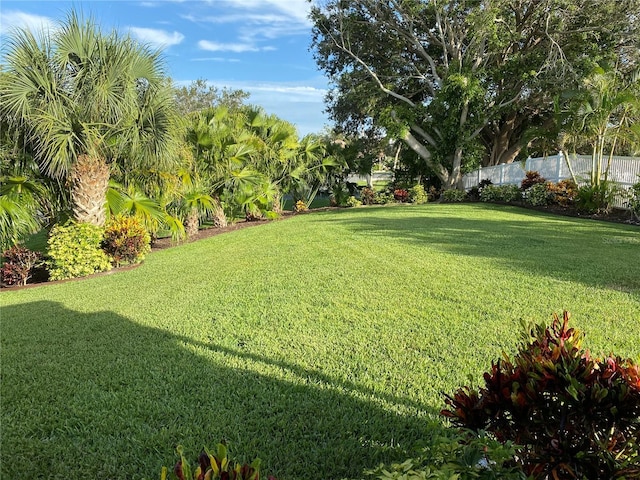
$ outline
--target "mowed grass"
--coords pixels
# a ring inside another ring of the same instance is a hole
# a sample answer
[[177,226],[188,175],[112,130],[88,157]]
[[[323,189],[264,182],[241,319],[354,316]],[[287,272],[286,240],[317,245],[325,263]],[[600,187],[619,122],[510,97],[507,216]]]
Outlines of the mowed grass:
[[363,469],[406,457],[443,406],[443,395],[470,381],[479,384],[482,372],[504,351],[514,353],[522,321],[549,321],[553,312],[572,311],[575,326],[586,331],[586,346],[596,353],[613,353],[640,359],[640,228],[545,215],[516,208],[481,205],[427,205],[352,209],[298,216],[153,253],[139,269],[83,280],[2,293],[1,478],[110,479],[158,478],[161,466],[175,463],[174,446],[181,443],[194,460],[201,447],[226,439],[237,460],[263,459],[263,471],[284,480],[359,477]]

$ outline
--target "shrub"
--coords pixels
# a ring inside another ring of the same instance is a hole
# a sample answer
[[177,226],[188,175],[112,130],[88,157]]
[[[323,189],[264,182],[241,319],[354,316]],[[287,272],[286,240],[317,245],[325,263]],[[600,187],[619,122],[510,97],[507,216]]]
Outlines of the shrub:
[[427,194],[429,203],[430,202],[439,200],[441,195],[441,191],[439,189],[432,185],[433,186],[430,186]]
[[[190,463],[184,458],[182,446],[178,446],[177,451],[180,458],[174,467],[172,474],[172,478],[180,480],[190,480],[194,479],[201,480],[213,480],[217,479],[226,480],[258,480],[259,474],[260,460],[256,459],[252,464],[232,464],[227,455],[227,447],[222,443],[217,445],[217,450],[214,455],[205,448],[198,458],[198,465],[192,470]],[[163,466],[161,474],[161,480],[166,480],[169,478],[167,468]],[[269,476],[267,480],[277,480],[273,477]]]
[[538,184],[542,184],[546,183],[546,179],[540,175],[538,171],[527,171],[524,178],[521,183],[520,188],[523,192],[527,190],[534,185]]
[[9,286],[14,285],[26,285],[31,275],[34,268],[39,265],[42,259],[42,255],[38,252],[32,251],[25,247],[16,245],[7,250],[2,253],[3,263],[0,273],[2,283]]
[[299,200],[295,203],[294,208],[294,212],[296,212],[296,213],[308,211],[308,208],[306,204],[303,200]]
[[481,192],[488,186],[493,185],[491,179],[482,179],[478,184],[478,185],[473,187],[468,191],[467,196],[469,200],[476,201],[480,200]]
[[111,269],[111,263],[109,257],[100,247],[103,236],[103,228],[86,223],[77,223],[70,221],[63,225],[57,225],[51,230],[48,242],[48,254],[49,258],[47,262],[51,280],[56,280],[79,277]]
[[374,190],[368,187],[366,187],[361,190],[360,195],[361,200],[364,205],[373,205],[375,202],[375,194]]
[[492,365],[491,371],[484,374],[485,386],[477,391],[467,386],[446,399],[447,408],[441,412],[458,425],[476,430],[488,430],[501,442],[511,441],[521,446],[518,457],[525,473],[537,479],[558,478],[638,478],[640,454],[640,369],[633,361],[611,356],[601,359],[594,358],[580,347],[584,336],[576,330],[568,327],[569,314],[565,312],[561,321],[554,313],[552,326],[538,325],[528,330],[513,361],[507,356]]
[[394,198],[399,202],[405,202],[409,201],[409,193],[407,190],[403,189],[395,189],[393,193],[394,194]]
[[491,185],[486,185],[480,194],[480,200],[484,202],[506,202],[508,203],[521,200],[522,197],[521,192],[517,185],[503,185],[499,186]]
[[500,443],[483,432],[477,435],[467,430],[457,432],[453,428],[443,431],[441,427],[435,426],[426,430],[425,447],[420,449],[417,457],[409,459],[401,463],[395,463],[389,466],[381,466],[366,473],[380,480],[423,480],[428,478],[443,479],[525,480],[525,474],[515,465],[514,458],[517,451],[511,442]]
[[101,244],[102,248],[111,258],[115,266],[126,264],[138,263],[143,260],[146,254],[150,252],[150,235],[142,225],[139,220],[134,217],[116,217],[105,229],[103,240]]
[[457,202],[463,202],[466,198],[466,192],[462,190],[452,189],[446,189],[442,193],[441,201],[446,203]]
[[358,207],[362,205],[362,202],[359,200],[354,196],[349,196],[346,202],[346,206],[351,207]]
[[525,203],[534,206],[544,206],[550,204],[552,200],[553,196],[550,192],[546,183],[536,183],[524,191],[524,195],[523,195]]
[[417,184],[409,190],[409,197],[411,202],[417,204],[423,204],[428,202],[428,197],[423,185]]
[[605,213],[609,211],[615,195],[615,191],[612,185],[608,182],[603,182],[599,185],[588,185],[580,187],[577,192],[576,199],[576,205],[579,211],[591,214],[596,213]]
[[638,219],[640,219],[640,181],[631,187],[628,193],[629,194],[629,198],[626,204],[630,209],[633,215]]
[[377,204],[384,204],[395,203],[396,201],[394,196],[393,193],[389,192],[382,192],[380,193],[376,192],[374,198],[374,203]]
[[547,188],[550,194],[550,202],[556,204],[567,207],[575,202],[578,189],[577,184],[572,180],[563,180],[557,183],[547,183]]
[[345,188],[343,184],[337,184],[332,187],[332,192],[330,198],[330,206],[346,206],[346,203],[349,196],[349,192]]

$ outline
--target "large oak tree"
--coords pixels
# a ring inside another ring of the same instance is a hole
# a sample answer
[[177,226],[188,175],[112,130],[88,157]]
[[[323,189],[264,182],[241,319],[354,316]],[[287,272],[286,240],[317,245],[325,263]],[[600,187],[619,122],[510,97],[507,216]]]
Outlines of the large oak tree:
[[425,169],[434,173],[448,189],[458,185],[464,166],[475,161],[488,165],[511,162],[532,139],[528,133],[552,121],[553,98],[565,89],[571,88],[597,64],[618,62],[635,63],[638,57],[638,21],[640,2],[635,0],[329,0],[315,5],[311,14],[314,25],[313,46],[317,63],[329,76],[334,86],[327,98],[329,112],[342,129],[353,132],[364,127],[384,129],[388,134],[402,139],[423,160]]

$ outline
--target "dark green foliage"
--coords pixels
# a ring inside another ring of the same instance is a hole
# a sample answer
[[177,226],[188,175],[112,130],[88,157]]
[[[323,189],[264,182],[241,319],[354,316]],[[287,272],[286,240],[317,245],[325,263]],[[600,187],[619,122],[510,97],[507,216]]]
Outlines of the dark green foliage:
[[360,195],[360,199],[364,205],[373,205],[375,202],[375,194],[374,190],[368,187],[366,187],[361,190]]
[[100,247],[103,237],[103,228],[86,223],[78,223],[70,221],[63,225],[57,225],[51,230],[48,245],[48,253],[49,259],[47,263],[51,280],[57,280],[84,276],[111,269],[111,263],[108,256]]
[[615,190],[610,182],[602,182],[598,185],[586,185],[579,188],[576,197],[576,206],[580,211],[591,214],[596,213],[608,212],[615,195]]
[[629,199],[627,205],[636,219],[640,219],[640,180],[630,188],[629,193]]
[[500,443],[483,432],[476,434],[468,430],[458,431],[452,429],[444,430],[435,426],[426,430],[426,437],[422,443],[426,446],[419,449],[417,456],[403,462],[379,467],[366,473],[380,480],[403,480],[450,479],[469,480],[473,479],[496,480],[522,480],[526,478],[522,471],[515,464],[516,447],[510,442]]
[[467,194],[468,198],[473,201],[477,201],[480,200],[480,196],[485,187],[493,185],[492,181],[489,179],[482,179],[478,185],[471,188]]
[[463,190],[451,189],[446,189],[442,193],[441,201],[446,203],[459,202],[466,200],[466,194]]
[[32,251],[25,247],[16,245],[2,253],[2,268],[0,272],[2,284],[9,286],[16,285],[26,285],[31,275],[34,268],[41,262],[42,258],[40,253]]
[[640,369],[632,360],[611,356],[601,359],[595,358],[581,348],[583,336],[580,332],[568,326],[569,314],[565,311],[562,320],[555,314],[551,326],[538,325],[527,331],[516,355],[512,360],[507,356],[492,365],[491,371],[484,374],[485,386],[477,390],[466,386],[445,400],[448,408],[441,412],[458,425],[475,430],[488,430],[500,441],[510,441],[522,446],[518,456],[525,473],[537,479],[556,478],[637,478],[640,473],[640,441]]
[[553,195],[549,190],[547,183],[535,183],[524,191],[524,195],[523,195],[525,203],[534,206],[544,206],[552,203]]
[[517,185],[502,185],[498,186],[492,185],[487,185],[482,190],[480,194],[480,200],[484,202],[512,202],[522,200],[522,194]]
[[[250,465],[245,463],[243,465],[231,463],[227,455],[228,451],[225,444],[219,443],[215,453],[211,453],[205,448],[198,457],[198,464],[192,473],[191,465],[184,457],[182,447],[178,446],[177,451],[180,457],[173,470],[172,478],[180,480],[213,480],[217,479],[224,480],[259,480],[259,472],[260,460],[256,459]],[[166,466],[161,473],[161,480],[166,480],[168,478]],[[275,478],[269,475],[268,480],[275,480]]]
[[525,177],[522,181],[520,186],[521,190],[525,191],[532,187],[533,185],[546,183],[546,179],[540,175],[538,171],[528,171],[525,173]]
[[386,204],[395,203],[396,201],[394,196],[392,192],[376,192],[374,198],[374,203],[382,205]]
[[331,206],[346,206],[346,202],[350,195],[349,192],[342,183],[338,183],[332,187],[330,202]]
[[410,189],[409,192],[410,202],[417,204],[422,204],[427,203],[428,199],[427,193],[426,193],[424,188],[422,184],[417,184]]
[[150,235],[142,225],[138,219],[134,217],[117,217],[106,227],[101,245],[103,250],[111,257],[115,266],[119,266],[123,264],[131,264],[141,262],[150,250]]

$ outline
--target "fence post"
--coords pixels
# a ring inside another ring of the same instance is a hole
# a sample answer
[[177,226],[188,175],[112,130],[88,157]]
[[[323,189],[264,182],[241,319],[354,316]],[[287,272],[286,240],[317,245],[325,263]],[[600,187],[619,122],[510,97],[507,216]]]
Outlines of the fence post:
[[479,185],[482,179],[481,177],[482,173],[482,166],[480,165],[478,169],[478,182],[477,182]]
[[555,183],[556,183],[560,182],[561,178],[561,172],[563,156],[561,151],[556,156],[556,176]]

